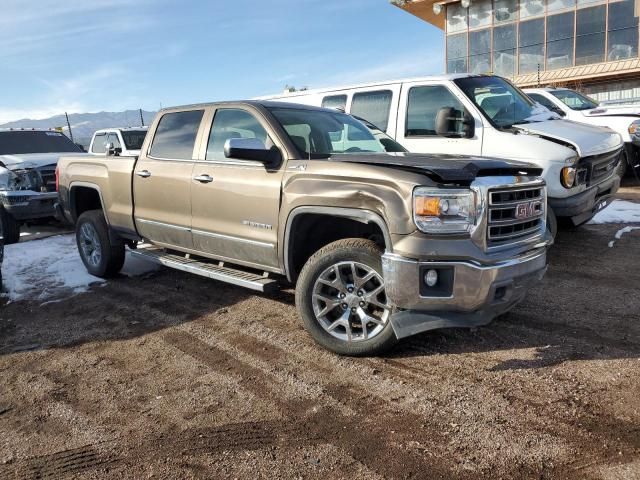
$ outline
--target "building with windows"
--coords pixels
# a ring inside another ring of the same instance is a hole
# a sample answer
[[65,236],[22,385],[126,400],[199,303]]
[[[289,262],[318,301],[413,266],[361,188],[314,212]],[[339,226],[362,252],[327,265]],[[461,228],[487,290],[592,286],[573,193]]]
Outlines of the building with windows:
[[622,103],[640,99],[639,22],[640,0],[391,0],[393,4],[443,30],[446,38],[445,67],[447,72],[493,73],[510,79],[519,87],[531,87],[539,85],[565,86],[577,89],[601,101]]

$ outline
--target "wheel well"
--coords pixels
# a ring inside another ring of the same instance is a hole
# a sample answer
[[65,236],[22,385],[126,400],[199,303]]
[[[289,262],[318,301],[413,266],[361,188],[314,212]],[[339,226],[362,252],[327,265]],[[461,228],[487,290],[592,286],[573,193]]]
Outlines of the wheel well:
[[291,281],[295,281],[307,260],[319,249],[335,241],[346,238],[362,238],[372,240],[384,250],[386,246],[384,234],[380,226],[374,222],[366,223],[351,218],[322,214],[305,213],[295,217],[290,227],[287,255],[288,255],[288,275]]
[[103,207],[99,193],[96,189],[89,187],[79,186],[72,188],[70,195],[71,210],[74,221],[76,221],[81,214],[87,211],[97,209],[102,210]]

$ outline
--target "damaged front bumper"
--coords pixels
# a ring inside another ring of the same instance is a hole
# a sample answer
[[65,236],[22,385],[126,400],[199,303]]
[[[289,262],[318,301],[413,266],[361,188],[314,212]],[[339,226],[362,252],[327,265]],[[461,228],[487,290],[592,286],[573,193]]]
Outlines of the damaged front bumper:
[[0,202],[6,211],[16,219],[22,221],[40,218],[53,217],[55,213],[54,205],[58,198],[57,192],[38,192],[30,190],[20,190],[16,191],[0,191]]
[[[497,316],[507,312],[523,299],[530,286],[541,280],[547,269],[546,253],[548,244],[542,243],[532,250],[517,257],[488,265],[484,265],[471,261],[451,261],[441,262],[415,260],[387,252],[381,257],[387,297],[395,308],[390,321],[398,339],[433,329],[452,327],[473,327],[487,324]],[[439,283],[432,287],[426,285],[424,277],[430,269],[438,272]]]

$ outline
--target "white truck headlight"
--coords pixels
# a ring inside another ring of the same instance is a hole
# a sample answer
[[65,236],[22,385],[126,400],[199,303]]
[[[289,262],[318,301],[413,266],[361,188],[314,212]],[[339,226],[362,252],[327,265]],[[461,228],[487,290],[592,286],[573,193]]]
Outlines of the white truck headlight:
[[417,187],[413,193],[414,221],[419,230],[426,233],[461,233],[470,232],[475,223],[476,211],[475,193],[468,189],[455,189],[447,190],[424,187]]
[[628,128],[628,132],[631,136],[635,136],[640,137],[640,120],[635,120],[630,124]]

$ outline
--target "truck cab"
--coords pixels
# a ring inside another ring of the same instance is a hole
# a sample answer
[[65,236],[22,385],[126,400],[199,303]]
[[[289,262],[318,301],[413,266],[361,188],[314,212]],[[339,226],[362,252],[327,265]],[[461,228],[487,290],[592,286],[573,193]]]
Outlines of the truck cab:
[[88,151],[91,155],[105,155],[109,149],[113,155],[126,156],[138,156],[149,127],[142,127],[112,128],[97,130],[93,136]]

